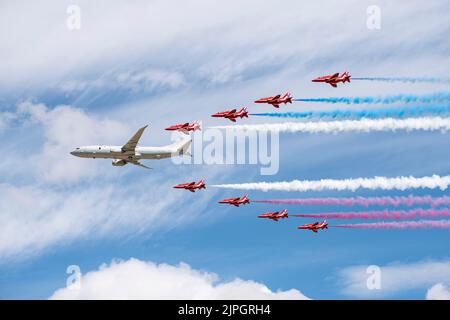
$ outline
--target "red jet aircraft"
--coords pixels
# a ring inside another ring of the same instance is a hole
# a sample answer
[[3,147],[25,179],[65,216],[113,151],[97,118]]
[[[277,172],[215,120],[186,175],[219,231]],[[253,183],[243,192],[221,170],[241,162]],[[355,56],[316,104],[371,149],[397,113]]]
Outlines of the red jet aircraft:
[[181,189],[185,189],[191,191],[191,192],[195,192],[196,189],[206,189],[206,186],[203,179],[196,183],[194,180],[194,182],[186,183],[179,184],[173,187],[174,188]]
[[246,108],[243,108],[238,111],[236,109],[228,110],[230,111],[219,112],[210,116],[215,117],[221,117],[226,118],[232,121],[232,122],[236,122],[236,118],[240,118],[247,117],[248,119],[248,112]]
[[285,103],[283,104],[292,103],[292,99],[293,99],[289,92],[286,92],[285,94],[281,96],[280,94],[275,96],[268,97],[259,99],[253,102],[258,103],[264,103],[271,104],[273,107],[278,108],[279,108],[280,104]]
[[310,230],[316,233],[317,233],[319,229],[328,229],[328,225],[325,219],[321,223],[317,222],[309,224],[306,224],[298,227],[298,229],[301,229]]
[[170,131],[179,131],[184,133],[187,134],[191,131],[201,130],[200,125],[198,122],[191,123],[193,124],[187,123],[174,125],[167,128],[165,128],[165,130]]
[[233,205],[237,207],[244,204],[248,204],[250,203],[249,199],[247,195],[241,197],[225,199],[218,202],[218,203],[223,204],[228,204]]
[[258,218],[263,218],[270,219],[275,221],[279,221],[277,220],[280,219],[288,218],[287,210],[285,208],[283,211],[279,212],[269,212],[264,214],[258,215]]
[[312,80],[312,82],[322,82],[327,83],[334,87],[337,87],[337,83],[342,82],[342,83],[349,82],[350,84],[350,80],[351,76],[347,71],[339,75],[339,73],[336,73],[332,75],[329,75],[317,78]]

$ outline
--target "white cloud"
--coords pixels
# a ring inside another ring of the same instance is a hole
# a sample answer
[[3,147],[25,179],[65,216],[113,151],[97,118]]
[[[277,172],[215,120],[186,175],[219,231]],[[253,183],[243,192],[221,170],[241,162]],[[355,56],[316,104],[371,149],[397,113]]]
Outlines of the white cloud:
[[238,278],[228,282],[221,282],[216,274],[193,269],[183,262],[178,265],[158,264],[143,261],[132,258],[126,261],[113,262],[109,265],[102,265],[99,270],[90,272],[82,276],[79,289],[73,288],[62,288],[54,292],[50,299],[177,299],[186,299],[190,300],[203,299],[231,299],[235,300],[250,299],[262,300],[267,299],[309,299],[296,289],[284,291],[273,291],[263,284],[249,280],[243,280]]
[[174,89],[186,85],[183,74],[173,71],[154,69],[143,69],[145,70],[127,71],[105,74],[100,77],[92,80],[85,80],[87,79],[78,80],[74,79],[63,81],[56,86],[56,88],[68,94],[78,94],[86,90],[97,91],[129,91],[133,93],[138,93],[142,91],[150,91],[158,89]]
[[371,274],[367,272],[367,266],[360,265],[348,267],[339,271],[339,282],[343,287],[341,292],[352,297],[365,298],[372,298],[389,296],[410,290],[420,289],[424,289],[438,282],[445,282],[450,283],[450,260],[436,261],[422,261],[408,264],[404,263],[394,263],[383,266],[379,266],[380,270],[380,289],[368,289],[367,282]]
[[[145,86],[160,83],[178,84],[182,78],[191,83],[192,78],[220,84],[266,74],[268,78],[291,71],[298,79],[300,71],[305,77],[317,64],[326,69],[346,66],[380,70],[380,64],[393,65],[407,72],[444,72],[434,63],[435,59],[423,59],[423,49],[434,48],[431,57],[439,56],[441,66],[447,64],[446,45],[441,40],[446,34],[445,0],[428,3],[413,0],[408,6],[392,4],[388,1],[379,1],[383,21],[381,30],[371,31],[366,28],[366,7],[372,3],[354,0],[345,1],[346,5],[330,1],[313,2],[285,1],[281,7],[278,1],[228,1],[218,5],[206,0],[198,0],[182,3],[175,1],[135,1],[131,3],[104,1],[76,1],[81,10],[81,30],[71,31],[66,27],[67,3],[48,0],[27,4],[27,10],[15,2],[2,2],[0,13],[0,36],[2,40],[0,54],[0,73],[10,75],[0,81],[2,88],[37,87],[44,90],[49,87],[83,88],[88,84],[94,84],[106,74],[115,75],[126,73],[130,67],[151,70],[150,81],[138,81]],[[21,12],[21,19],[17,19],[17,12]],[[403,59],[406,53],[410,59]]]
[[0,133],[9,127],[10,123],[15,119],[15,114],[11,112],[0,112]]
[[[24,258],[38,254],[49,247],[66,244],[78,239],[96,239],[108,237],[122,237],[156,230],[174,228],[199,218],[210,199],[217,192],[210,190],[206,193],[195,194],[196,201],[192,202],[192,194],[171,189],[175,181],[182,181],[193,178],[188,173],[178,169],[173,175],[132,167],[138,175],[130,180],[125,177],[126,168],[113,168],[108,161],[99,161],[77,158],[69,154],[76,146],[94,144],[110,144],[125,143],[134,130],[118,122],[90,114],[80,109],[69,106],[58,106],[52,109],[42,104],[20,103],[14,113],[18,130],[23,130],[24,137],[19,138],[30,144],[36,134],[42,134],[43,138],[32,153],[27,152],[19,157],[14,153],[19,151],[6,149],[0,165],[5,178],[9,170],[15,172],[15,177],[20,173],[20,178],[3,179],[0,185],[0,258]],[[215,173],[211,171],[205,177],[213,177]],[[176,166],[169,161],[167,166]]]
[[426,298],[428,300],[450,300],[450,291],[447,286],[441,283],[438,283],[432,287],[427,291]]
[[116,121],[101,118],[87,114],[83,110],[69,106],[60,106],[50,109],[43,104],[34,104],[30,102],[23,102],[17,106],[17,114],[23,117],[22,121],[30,120],[41,126],[45,138],[45,142],[40,153],[35,154],[28,158],[28,164],[38,178],[47,182],[75,182],[86,177],[97,176],[102,173],[100,163],[93,161],[84,161],[69,154],[76,146],[95,144],[115,144],[125,143],[132,134],[132,129],[123,124]]
[[204,218],[204,209],[217,192],[200,193],[195,195],[196,201],[192,201],[191,193],[171,191],[171,184],[160,176],[143,176],[123,184],[120,179],[116,182],[106,179],[99,179],[94,183],[88,183],[67,189],[40,184],[34,184],[22,186],[14,186],[10,184],[0,184],[0,258],[5,262],[7,258],[22,259],[37,255],[51,247],[69,244],[78,239],[120,238],[179,227]]

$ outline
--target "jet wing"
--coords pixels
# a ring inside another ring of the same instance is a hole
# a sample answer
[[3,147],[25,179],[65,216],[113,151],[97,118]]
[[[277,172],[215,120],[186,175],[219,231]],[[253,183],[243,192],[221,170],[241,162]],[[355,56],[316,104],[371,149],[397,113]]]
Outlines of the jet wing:
[[331,75],[330,78],[331,79],[337,78],[339,75],[339,73],[334,73],[336,74]]
[[129,140],[122,148],[122,152],[125,152],[130,151],[134,152],[137,145],[144,131],[147,127],[149,125],[146,125],[138,130]]
[[332,82],[328,83],[332,86],[336,88],[337,86],[337,84],[335,83],[330,83]]
[[273,101],[276,100],[277,100],[282,96],[279,94],[275,96],[270,98],[269,100]]
[[146,166],[139,162],[140,161],[134,160],[126,160],[126,161],[135,165],[138,166],[148,169],[153,169],[151,168]]
[[317,233],[317,230],[315,229],[310,229],[315,233]]

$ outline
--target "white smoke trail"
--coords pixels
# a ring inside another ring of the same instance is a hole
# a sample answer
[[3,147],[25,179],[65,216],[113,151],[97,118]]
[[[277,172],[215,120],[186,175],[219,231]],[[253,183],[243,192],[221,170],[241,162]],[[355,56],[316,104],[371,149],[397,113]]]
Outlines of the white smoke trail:
[[296,180],[288,182],[261,182],[251,183],[214,185],[211,187],[225,188],[243,190],[276,191],[298,191],[302,192],[309,191],[334,190],[349,190],[354,191],[360,188],[375,190],[375,189],[390,190],[400,190],[424,188],[433,189],[438,188],[442,190],[447,189],[450,183],[450,175],[444,176],[433,175],[432,176],[416,178],[411,176],[407,177],[401,177],[389,178],[385,177],[363,178],[337,180],[333,179],[325,179],[312,181],[304,180]]
[[440,130],[444,132],[450,129],[450,117],[423,117],[421,118],[393,119],[395,118],[375,119],[347,120],[339,121],[298,122],[292,122],[268,124],[241,125],[227,126],[215,126],[209,128],[220,129],[228,129],[248,131],[250,130],[263,131],[286,132],[323,133],[334,133],[354,131],[360,132],[383,131],[391,131],[402,130],[411,131],[415,130],[434,131]]

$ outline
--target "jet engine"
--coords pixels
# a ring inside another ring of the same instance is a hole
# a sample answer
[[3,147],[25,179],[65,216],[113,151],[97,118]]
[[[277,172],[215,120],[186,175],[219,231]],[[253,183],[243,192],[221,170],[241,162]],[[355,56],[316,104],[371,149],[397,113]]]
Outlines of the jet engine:
[[127,162],[125,160],[121,159],[115,159],[113,160],[112,161],[112,165],[115,166],[123,166],[127,164]]

